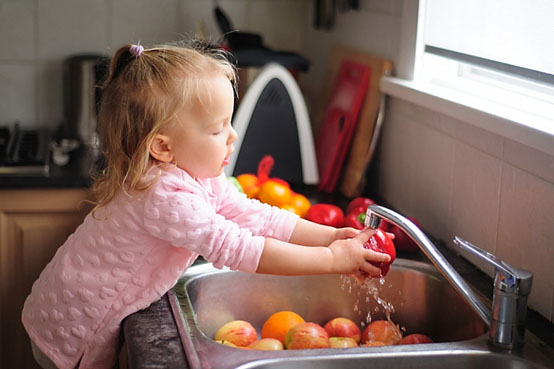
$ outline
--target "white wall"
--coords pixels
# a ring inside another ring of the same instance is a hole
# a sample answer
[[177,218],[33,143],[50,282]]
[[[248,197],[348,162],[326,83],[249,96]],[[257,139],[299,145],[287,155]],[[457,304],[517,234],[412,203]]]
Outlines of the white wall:
[[24,126],[37,126],[55,128],[60,124],[62,117],[62,60],[71,54],[92,52],[110,55],[120,46],[126,43],[140,41],[146,45],[159,42],[178,39],[180,31],[179,14],[180,4],[179,0],[108,0],[104,1],[70,0],[3,0],[0,5],[0,125],[12,124],[16,119]]

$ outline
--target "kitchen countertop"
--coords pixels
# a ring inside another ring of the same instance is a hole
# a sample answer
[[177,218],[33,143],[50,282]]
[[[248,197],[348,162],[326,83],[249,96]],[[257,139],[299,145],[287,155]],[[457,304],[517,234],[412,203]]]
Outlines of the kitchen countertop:
[[[161,299],[153,303],[147,308],[131,315],[122,322],[123,334],[126,346],[129,368],[135,369],[174,368],[188,368],[184,351],[169,302],[168,296],[166,293]],[[472,286],[490,300],[492,299],[493,285],[493,280],[464,259],[445,246],[435,242],[438,248],[464,279]],[[554,349],[554,324],[532,310],[528,310],[527,323],[527,329],[550,347]],[[427,262],[427,258],[419,252],[417,253],[398,253],[397,257]]]
[[87,188],[92,185],[91,170],[94,166],[91,158],[86,149],[82,148],[70,153],[71,158],[68,164],[64,166],[60,166],[50,163],[50,170],[48,176],[34,175],[0,175],[0,189],[37,189],[60,188]]

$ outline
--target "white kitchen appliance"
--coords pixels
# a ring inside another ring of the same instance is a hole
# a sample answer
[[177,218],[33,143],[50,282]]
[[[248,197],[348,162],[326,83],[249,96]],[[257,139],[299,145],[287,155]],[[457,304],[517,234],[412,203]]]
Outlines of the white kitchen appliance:
[[285,180],[291,184],[306,184],[313,185],[318,183],[318,172],[312,132],[309,117],[303,96],[295,80],[287,69],[278,63],[270,63],[265,66],[257,77],[248,88],[244,96],[241,100],[233,120],[233,126],[239,136],[235,143],[236,149],[231,156],[229,165],[225,169],[225,174],[234,176],[244,173],[256,173],[258,164],[263,156],[268,155],[273,156],[275,162],[271,173],[271,177],[278,177]]

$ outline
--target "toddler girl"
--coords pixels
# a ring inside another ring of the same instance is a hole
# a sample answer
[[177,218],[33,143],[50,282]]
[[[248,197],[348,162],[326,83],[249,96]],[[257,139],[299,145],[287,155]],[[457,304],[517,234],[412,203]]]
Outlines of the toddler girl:
[[215,266],[250,272],[288,275],[367,272],[375,277],[381,271],[369,261],[389,261],[389,256],[364,249],[362,245],[375,232],[370,229],[360,232],[352,228],[337,229],[312,223],[284,210],[249,199],[228,182],[223,171],[234,149],[233,144],[237,137],[231,125],[234,102],[235,69],[222,52],[192,47],[165,46],[145,50],[139,45],[128,45],[119,49],[112,59],[100,106],[98,127],[106,163],[105,169],[93,186],[98,205],[60,248],[34,284],[23,310],[22,321],[31,339],[35,356],[42,367],[75,368],[111,368],[115,362],[121,321],[127,316],[150,305],[168,291],[182,274],[200,255]]

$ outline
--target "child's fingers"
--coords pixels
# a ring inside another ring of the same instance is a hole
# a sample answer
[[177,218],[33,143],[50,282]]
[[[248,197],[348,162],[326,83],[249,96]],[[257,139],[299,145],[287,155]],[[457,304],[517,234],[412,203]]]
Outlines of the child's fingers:
[[392,241],[395,237],[395,234],[394,233],[386,232],[386,233],[389,237]]
[[344,236],[343,239],[347,239],[355,237],[359,232],[360,231],[356,229],[351,227],[344,227],[346,228],[342,228],[343,236]]
[[375,234],[376,230],[371,228],[366,228],[358,233],[353,239],[354,239],[362,243],[362,244],[366,242],[369,238]]
[[365,260],[376,262],[389,262],[391,258],[389,254],[377,252],[372,250],[367,249],[363,251],[365,251],[365,255],[364,256]]
[[381,269],[367,261],[365,261],[363,265],[362,265],[360,269],[365,272],[369,274],[372,277],[377,277],[381,276]]

